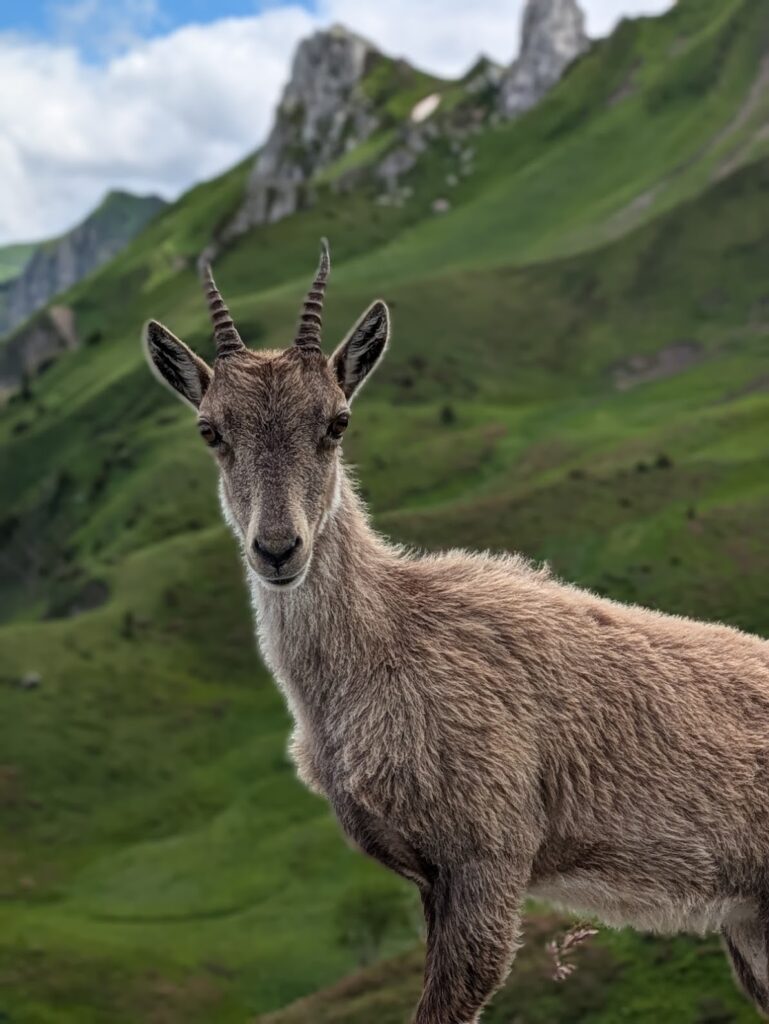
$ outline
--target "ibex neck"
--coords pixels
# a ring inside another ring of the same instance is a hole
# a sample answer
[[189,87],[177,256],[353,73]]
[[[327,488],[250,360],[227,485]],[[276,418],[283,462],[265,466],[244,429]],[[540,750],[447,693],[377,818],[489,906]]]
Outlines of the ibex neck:
[[388,545],[372,529],[366,508],[353,487],[343,465],[339,463],[339,498],[315,542],[312,562],[307,579],[301,587],[289,594],[302,609],[318,615],[330,607],[345,608],[349,614],[366,610],[379,593],[382,573],[397,557],[397,551]]
[[369,659],[383,644],[392,627],[393,609],[388,596],[393,593],[392,576],[399,559],[397,550],[387,545],[371,528],[365,509],[341,465],[339,501],[315,541],[312,561],[306,580],[298,588],[284,592],[269,591],[252,578],[251,585],[262,652],[272,672],[294,698],[311,703],[322,700],[329,687],[342,687],[353,673],[359,657]]

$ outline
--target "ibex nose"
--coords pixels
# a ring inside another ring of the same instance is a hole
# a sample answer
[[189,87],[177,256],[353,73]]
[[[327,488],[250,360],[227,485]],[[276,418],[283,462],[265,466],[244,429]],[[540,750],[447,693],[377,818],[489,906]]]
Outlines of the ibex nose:
[[263,537],[254,539],[253,544],[254,551],[267,563],[278,569],[285,563],[302,544],[301,537],[295,536],[286,547],[285,538],[277,539]]

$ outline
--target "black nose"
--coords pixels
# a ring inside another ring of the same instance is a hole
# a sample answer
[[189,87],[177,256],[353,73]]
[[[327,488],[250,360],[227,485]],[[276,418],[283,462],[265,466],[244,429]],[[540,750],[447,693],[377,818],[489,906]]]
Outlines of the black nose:
[[303,540],[297,535],[287,547],[281,547],[280,542],[269,542],[263,537],[261,541],[255,538],[253,544],[254,551],[265,561],[277,569],[286,562],[301,545]]

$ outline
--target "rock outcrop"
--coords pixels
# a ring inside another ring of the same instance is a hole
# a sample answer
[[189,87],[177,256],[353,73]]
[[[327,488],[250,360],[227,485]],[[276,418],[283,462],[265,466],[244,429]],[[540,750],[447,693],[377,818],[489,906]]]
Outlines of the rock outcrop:
[[73,310],[68,306],[54,305],[34,317],[0,346],[0,400],[26,385],[49,364],[64,352],[77,348],[80,342],[75,326]]
[[84,221],[67,234],[38,246],[20,275],[0,285],[0,335],[10,331],[48,303],[54,296],[70,287],[115,256],[166,204],[157,196],[137,196],[123,192],[111,192]]
[[408,186],[405,191],[401,180],[409,174],[432,144],[440,140],[446,142],[455,161],[455,173],[451,173],[447,182],[451,187],[470,172],[470,158],[472,151],[468,146],[468,140],[481,131],[495,109],[500,81],[505,69],[484,57],[480,57],[469,70],[454,86],[459,94],[454,96],[448,110],[444,110],[444,95],[440,92],[429,94],[413,107],[407,120],[398,126],[395,144],[389,148],[373,168],[373,176],[384,189],[378,200],[382,205],[399,204],[408,196]]
[[516,117],[535,106],[560,79],[570,64],[588,48],[589,40],[585,31],[585,16],[577,0],[529,0],[523,15],[520,54],[504,75],[500,83],[499,110],[505,117]]
[[295,55],[289,80],[277,109],[273,127],[255,162],[243,204],[223,235],[223,240],[240,234],[256,225],[277,221],[294,212],[304,204],[310,182],[317,172],[369,137],[379,124],[371,98],[361,87],[362,80],[381,55],[369,42],[340,26],[327,30],[317,32],[300,44]]

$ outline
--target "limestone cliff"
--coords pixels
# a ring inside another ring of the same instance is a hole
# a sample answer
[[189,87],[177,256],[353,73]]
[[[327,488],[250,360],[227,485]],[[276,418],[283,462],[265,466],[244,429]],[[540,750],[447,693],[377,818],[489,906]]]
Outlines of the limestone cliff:
[[379,52],[364,39],[340,26],[335,26],[328,30],[317,32],[299,45],[293,61],[290,77],[277,109],[273,126],[255,161],[243,203],[225,234],[235,236],[255,225],[276,221],[296,211],[304,202],[311,179],[320,170],[369,137],[379,124],[371,98],[360,85]]
[[499,111],[507,117],[516,117],[535,106],[560,79],[570,64],[588,48],[589,41],[585,31],[585,16],[577,0],[529,0],[524,12],[519,55],[501,79],[499,97]]

